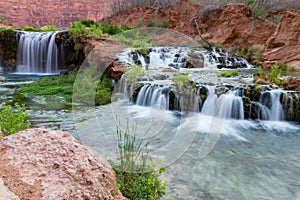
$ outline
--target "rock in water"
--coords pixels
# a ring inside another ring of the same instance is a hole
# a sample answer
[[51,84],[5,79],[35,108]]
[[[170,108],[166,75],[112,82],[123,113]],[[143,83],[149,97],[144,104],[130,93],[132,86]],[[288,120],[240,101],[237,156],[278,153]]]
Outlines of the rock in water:
[[55,200],[62,199],[125,199],[116,186],[116,178],[115,173],[109,164],[93,150],[78,141],[66,132],[43,129],[30,129],[18,132],[17,134],[6,137],[0,142],[0,173],[5,185],[21,199],[27,200],[36,199],[51,199]]
[[2,76],[0,76],[0,82],[5,82],[6,80],[6,78]]

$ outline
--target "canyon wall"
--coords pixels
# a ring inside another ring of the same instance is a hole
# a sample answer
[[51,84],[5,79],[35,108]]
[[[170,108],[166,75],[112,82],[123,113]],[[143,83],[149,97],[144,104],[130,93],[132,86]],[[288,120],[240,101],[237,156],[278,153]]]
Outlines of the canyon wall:
[[72,22],[77,21],[83,19],[91,19],[97,21],[111,14],[110,6],[113,1],[101,0],[94,1],[90,0],[84,0],[80,1],[70,0],[0,0],[0,17],[4,17],[6,19],[11,22],[16,26],[21,27],[28,25],[39,27],[46,25],[55,25],[60,28],[69,27]]

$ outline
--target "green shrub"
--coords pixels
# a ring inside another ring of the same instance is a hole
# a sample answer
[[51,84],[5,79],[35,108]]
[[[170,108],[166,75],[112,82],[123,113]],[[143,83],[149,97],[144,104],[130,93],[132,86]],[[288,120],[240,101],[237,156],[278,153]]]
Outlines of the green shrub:
[[154,21],[150,20],[147,25],[147,27],[154,27],[167,28],[169,23],[168,20],[156,21]]
[[0,20],[6,22],[7,22],[7,19],[3,17],[0,16]]
[[32,26],[31,26],[24,26],[23,29],[25,31],[33,31],[34,32],[38,30],[34,27]]
[[179,89],[182,90],[184,86],[186,86],[190,83],[189,79],[188,74],[182,74],[178,75],[175,75],[172,80]]
[[100,39],[102,34],[113,35],[117,34],[129,29],[128,27],[124,26],[121,27],[121,28],[114,25],[112,25],[107,22],[103,24],[97,23],[92,20],[86,19],[83,20],[75,22],[74,21],[72,25],[69,29],[69,35],[71,36],[78,35],[82,35],[90,39]]
[[27,120],[29,116],[28,112],[26,110],[25,112],[25,107],[26,106],[22,105],[15,104],[15,108],[14,108],[10,105],[3,104],[1,107],[0,116],[0,130],[7,136],[13,134],[14,134],[19,131],[22,130],[29,128],[31,124]]
[[125,75],[125,77],[129,83],[134,83],[136,82],[138,77],[140,76],[144,76],[145,74],[145,73],[141,67],[137,66],[135,66],[131,67],[127,72],[126,70],[124,77]]
[[43,32],[52,31],[58,31],[57,27],[56,27],[52,25],[47,25],[49,26],[44,26],[40,28],[39,27],[39,31]]
[[76,75],[76,80],[74,84],[73,97],[73,103],[75,103],[83,105],[102,105],[107,104],[111,102],[112,92],[112,88],[111,79],[110,79],[105,76],[100,77],[100,72],[99,72],[95,69],[91,67],[83,69]]
[[160,199],[164,194],[165,196],[166,183],[161,181],[159,177],[164,171],[165,173],[165,168],[160,168],[158,171],[155,164],[148,165],[147,162],[150,160],[148,156],[147,149],[147,144],[144,144],[142,140],[138,140],[135,134],[131,135],[128,129],[123,131],[117,129],[117,134],[118,154],[120,159],[119,163],[111,162],[112,166],[116,173],[117,177],[117,185],[123,195],[129,199],[134,200],[142,200],[147,199],[156,200]]
[[283,87],[283,86],[286,81],[285,79],[281,79],[282,74],[288,74],[293,72],[294,68],[283,65],[274,64],[267,72],[267,70],[263,70],[262,67],[259,67],[257,71],[257,76],[258,77],[254,76],[254,81],[259,83],[260,79],[264,79],[270,82],[271,83],[278,85],[279,87]]
[[224,72],[220,72],[219,71],[218,76],[222,77],[226,77],[237,76],[239,74],[238,70],[234,69],[236,70],[232,70]]
[[154,41],[154,37],[150,33],[146,32],[145,33],[143,29],[139,29],[135,30],[127,31],[121,34],[114,35],[112,38],[123,44],[127,45],[131,47],[138,48],[148,48],[148,47],[153,45]]
[[88,19],[84,19],[80,21],[81,24],[87,27],[91,27],[92,25],[96,25],[96,22],[92,20]]

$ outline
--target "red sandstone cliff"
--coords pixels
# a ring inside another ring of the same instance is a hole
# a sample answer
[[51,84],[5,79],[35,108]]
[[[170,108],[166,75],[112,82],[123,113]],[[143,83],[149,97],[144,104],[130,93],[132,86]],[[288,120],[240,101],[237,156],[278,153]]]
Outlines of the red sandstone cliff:
[[97,21],[111,14],[110,7],[111,1],[103,0],[94,1],[92,0],[84,0],[80,1],[70,0],[25,0],[0,0],[0,16],[5,18],[16,26],[22,27],[26,25],[36,26],[39,27],[45,25],[55,25],[59,27],[68,27],[72,22],[87,18]]
[[297,11],[285,11],[282,16],[281,22],[277,27],[276,31],[267,41],[265,50],[263,56],[264,63],[269,66],[277,63],[281,64],[285,64],[289,66],[300,67],[300,13]]

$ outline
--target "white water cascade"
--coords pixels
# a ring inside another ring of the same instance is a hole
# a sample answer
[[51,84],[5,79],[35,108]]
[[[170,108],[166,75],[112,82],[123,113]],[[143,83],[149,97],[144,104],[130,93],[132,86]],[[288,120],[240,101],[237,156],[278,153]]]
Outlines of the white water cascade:
[[239,119],[243,120],[244,118],[244,111],[242,98],[239,96],[237,96],[235,91],[230,91],[217,97],[215,93],[215,87],[211,86],[209,87],[208,88],[208,95],[203,105],[201,112],[202,113],[206,115],[229,119],[230,118]]
[[136,104],[142,106],[159,106],[160,109],[167,110],[169,109],[169,100],[167,95],[163,94],[164,87],[157,87],[150,85],[144,85],[140,90],[137,97]]
[[267,120],[276,121],[280,121],[284,120],[284,112],[280,101],[280,97],[282,93],[283,92],[278,90],[275,90],[271,91],[263,92],[261,95],[259,104],[260,103],[261,104],[259,108],[260,108],[261,116],[262,119]]
[[56,46],[55,40],[57,32],[26,32],[20,31],[17,35],[18,39],[17,60],[17,67],[16,72],[19,73],[59,73],[59,69],[60,65],[63,65],[64,55],[63,49]]

